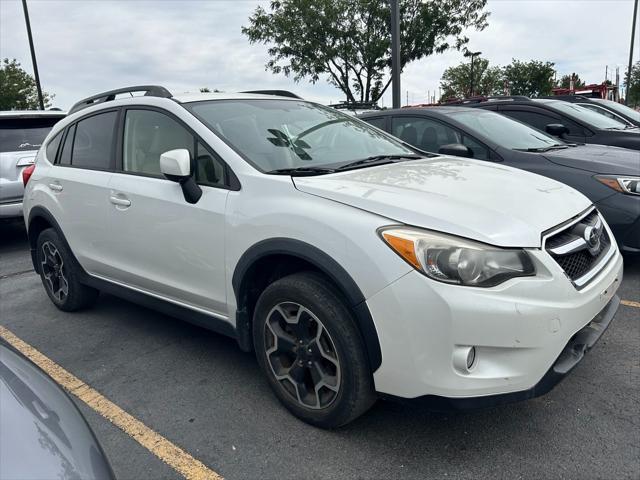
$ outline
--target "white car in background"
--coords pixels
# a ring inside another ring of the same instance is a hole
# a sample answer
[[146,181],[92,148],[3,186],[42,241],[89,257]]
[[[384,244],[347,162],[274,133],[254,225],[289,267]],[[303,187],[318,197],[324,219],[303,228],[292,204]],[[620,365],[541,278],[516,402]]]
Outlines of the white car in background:
[[[243,350],[254,351],[274,393],[292,413],[311,424],[330,428],[345,424],[369,409],[379,393],[409,398],[426,396],[455,407],[470,408],[529,398],[546,393],[577,364],[609,325],[620,303],[615,293],[622,278],[622,258],[607,224],[587,198],[570,187],[538,175],[486,162],[422,153],[359,119],[302,99],[252,94],[189,94],[173,96],[164,87],[142,86],[102,93],[79,102],[52,131],[28,173],[24,209],[34,265],[53,304],[68,312],[91,305],[103,289],[236,338]],[[573,278],[560,266],[584,261],[580,276]]]
[[24,168],[32,164],[39,148],[53,126],[67,114],[57,111],[1,111],[0,116],[0,219],[22,217],[22,207],[23,185],[22,172]]

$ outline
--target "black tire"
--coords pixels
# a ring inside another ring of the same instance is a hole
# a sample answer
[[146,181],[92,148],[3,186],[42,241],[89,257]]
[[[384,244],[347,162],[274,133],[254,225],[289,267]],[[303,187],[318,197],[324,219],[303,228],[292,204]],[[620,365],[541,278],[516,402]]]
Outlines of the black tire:
[[[254,344],[258,361],[277,397],[286,408],[303,421],[322,428],[337,428],[350,422],[368,410],[376,400],[371,372],[362,339],[350,310],[340,293],[321,275],[311,272],[304,272],[291,275],[278,280],[267,287],[258,299],[254,313],[253,324]],[[300,338],[312,339],[302,344]],[[295,324],[289,321],[298,319]]]
[[96,300],[100,291],[80,283],[80,269],[70,251],[55,229],[49,228],[41,232],[36,242],[36,255],[38,267],[43,285],[47,294],[56,307],[62,311],[71,312],[90,307]]

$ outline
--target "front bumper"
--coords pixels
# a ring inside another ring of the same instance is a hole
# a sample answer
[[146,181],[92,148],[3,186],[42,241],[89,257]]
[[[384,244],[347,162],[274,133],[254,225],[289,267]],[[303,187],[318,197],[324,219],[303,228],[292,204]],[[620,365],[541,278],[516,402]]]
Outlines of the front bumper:
[[[576,290],[555,261],[543,250],[530,250],[538,273],[535,277],[513,279],[499,286],[485,289],[455,286],[433,281],[415,271],[411,272],[366,300],[377,328],[382,352],[382,364],[374,374],[375,388],[380,393],[406,398],[429,396],[445,397],[461,403],[473,399],[473,404],[478,404],[478,398],[509,394],[526,398],[544,393],[542,385],[555,385],[548,378],[555,378],[554,367],[566,369],[566,362],[559,363],[563,351],[574,337],[603,311],[615,313],[618,303],[614,296],[622,279],[622,257],[618,251],[592,281],[580,291]],[[470,370],[461,369],[455,361],[458,350],[474,346],[477,358]]]

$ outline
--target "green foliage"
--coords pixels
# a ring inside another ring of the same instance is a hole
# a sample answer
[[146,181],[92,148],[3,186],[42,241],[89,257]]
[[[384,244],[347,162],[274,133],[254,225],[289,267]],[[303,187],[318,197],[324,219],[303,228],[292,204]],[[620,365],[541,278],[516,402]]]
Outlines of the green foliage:
[[[275,0],[270,3],[269,11],[259,6],[249,18],[249,26],[243,27],[242,31],[252,43],[268,43],[270,59],[266,64],[267,70],[293,77],[296,82],[306,78],[313,84],[326,74],[330,83],[342,90],[349,101],[376,102],[389,86],[391,61],[389,2],[374,0]],[[460,50],[469,42],[463,31],[472,28],[482,31],[487,25],[488,12],[483,11],[487,0],[400,0],[401,32],[401,66],[418,59],[453,48]]]
[[206,87],[202,87],[198,90],[202,93],[208,93],[215,92],[217,93],[221,91],[216,88],[212,91],[210,88]]
[[[10,60],[6,57],[0,64],[0,110],[22,110],[39,109],[37,90],[35,79],[22,68],[15,58]],[[50,107],[54,95],[43,92],[43,99],[46,108]]]
[[628,74],[625,74],[625,85],[627,89],[628,102],[627,102],[629,106],[635,108],[640,105],[640,60],[632,66],[631,73],[631,79],[629,80]]
[[563,88],[569,89],[570,87],[571,78],[573,77],[574,83],[574,88],[580,88],[585,86],[585,82],[575,73],[563,75],[560,80],[557,84],[558,87]]
[[533,97],[551,94],[554,83],[553,79],[554,73],[554,63],[532,60],[528,62],[523,62],[513,59],[512,63],[506,66],[503,71],[505,79],[508,83],[511,95],[522,95]]
[[[504,83],[502,71],[501,67],[490,67],[488,60],[480,58],[475,58],[473,64],[474,94],[486,96],[495,95],[499,95],[504,93]],[[466,62],[454,67],[450,67],[445,70],[441,79],[442,99],[454,98],[462,98],[471,96],[471,62]]]

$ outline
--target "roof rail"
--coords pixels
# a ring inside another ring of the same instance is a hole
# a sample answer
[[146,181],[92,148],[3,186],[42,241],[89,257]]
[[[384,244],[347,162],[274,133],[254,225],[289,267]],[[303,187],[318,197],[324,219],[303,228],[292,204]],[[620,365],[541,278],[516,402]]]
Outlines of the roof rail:
[[354,102],[345,101],[335,104],[330,104],[327,106],[337,109],[342,110],[340,109],[349,110],[380,110],[380,108],[376,102]]
[[507,100],[516,101],[527,101],[531,100],[529,97],[521,95],[511,95],[507,96],[492,96],[486,97],[487,102],[488,101]]
[[69,114],[72,114],[83,109],[96,104],[114,100],[116,95],[128,93],[133,95],[133,92],[145,92],[144,96],[149,96],[165,98],[171,98],[172,94],[165,88],[161,86],[151,85],[144,85],[142,86],[135,86],[122,88],[100,93],[83,99],[78,102],[69,110]]
[[303,98],[297,95],[292,92],[285,90],[253,90],[251,91],[244,91],[239,93],[257,94],[270,95],[287,97],[299,99]]

